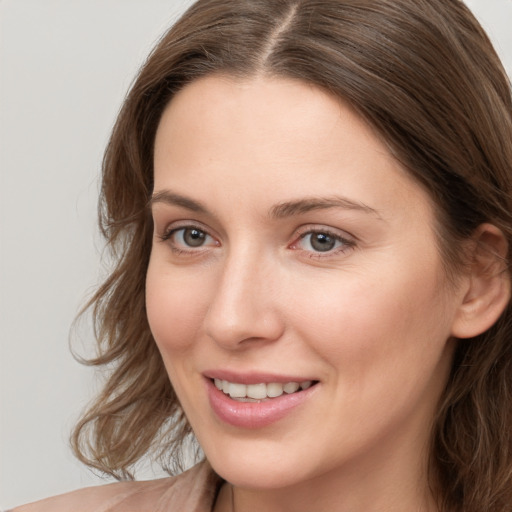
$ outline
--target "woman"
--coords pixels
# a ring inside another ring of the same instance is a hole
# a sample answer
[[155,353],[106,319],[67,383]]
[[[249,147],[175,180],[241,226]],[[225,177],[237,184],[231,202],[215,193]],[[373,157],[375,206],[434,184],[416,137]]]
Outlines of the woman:
[[76,429],[73,440],[77,454],[87,465],[126,478],[134,464],[150,450],[173,463],[193,430],[207,460],[177,477],[151,482],[124,482],[58,497],[18,510],[341,511],[506,511],[512,508],[511,396],[512,374],[509,250],[512,234],[512,103],[508,79],[486,35],[464,5],[456,0],[201,0],[161,40],[142,69],[119,115],[104,161],[101,218],[103,232],[117,257],[117,266],[93,299],[101,354],[93,363],[111,369],[106,387]]

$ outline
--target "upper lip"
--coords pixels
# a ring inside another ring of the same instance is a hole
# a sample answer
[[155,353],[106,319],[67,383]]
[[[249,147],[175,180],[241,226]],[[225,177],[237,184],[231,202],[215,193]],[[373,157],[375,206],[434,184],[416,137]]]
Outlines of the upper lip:
[[203,372],[203,376],[210,379],[216,379],[225,380],[229,382],[250,385],[250,384],[271,383],[282,383],[295,382],[316,381],[317,379],[312,378],[309,376],[285,375],[266,372],[252,371],[242,373],[238,371],[227,370],[223,369],[216,369]]

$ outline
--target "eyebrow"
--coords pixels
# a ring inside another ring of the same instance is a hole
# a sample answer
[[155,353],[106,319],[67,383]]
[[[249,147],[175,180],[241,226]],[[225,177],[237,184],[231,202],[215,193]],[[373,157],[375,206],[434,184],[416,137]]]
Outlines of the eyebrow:
[[209,212],[207,208],[199,202],[196,201],[179,194],[173,193],[167,190],[163,190],[155,194],[153,194],[149,201],[148,205],[150,208],[155,204],[162,203],[173,206],[179,206],[192,211],[199,213],[208,214]]
[[291,201],[280,203],[272,207],[270,211],[270,217],[278,219],[305,213],[315,210],[320,210],[334,208],[341,208],[347,210],[353,210],[375,215],[380,218],[380,212],[363,203],[351,200],[342,196],[330,196],[328,197],[317,197],[303,198],[295,201]]
[[[276,204],[269,211],[269,217],[273,219],[281,219],[309,212],[315,210],[320,210],[334,208],[341,208],[347,210],[353,210],[374,215],[381,219],[379,211],[363,203],[351,200],[342,196],[330,196],[328,197],[308,197]],[[162,190],[152,195],[148,205],[150,208],[155,204],[162,203],[174,206],[179,206],[194,212],[214,216],[202,203],[182,195],[166,190]]]

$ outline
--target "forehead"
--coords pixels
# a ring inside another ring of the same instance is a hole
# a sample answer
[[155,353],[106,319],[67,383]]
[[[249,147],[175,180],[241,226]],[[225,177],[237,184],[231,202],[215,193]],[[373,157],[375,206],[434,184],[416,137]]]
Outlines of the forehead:
[[394,158],[372,128],[346,104],[339,99],[310,84],[291,79],[260,77],[241,81],[224,76],[212,75],[193,82],[180,91],[165,109],[157,132],[155,144],[155,190],[162,188],[185,189],[178,192],[193,190],[195,194],[222,199],[226,192],[242,195],[245,203],[255,196],[260,201],[262,192],[269,201],[279,202],[297,196],[325,196],[327,192],[345,195],[378,209],[411,196],[411,190],[428,202],[426,195]]

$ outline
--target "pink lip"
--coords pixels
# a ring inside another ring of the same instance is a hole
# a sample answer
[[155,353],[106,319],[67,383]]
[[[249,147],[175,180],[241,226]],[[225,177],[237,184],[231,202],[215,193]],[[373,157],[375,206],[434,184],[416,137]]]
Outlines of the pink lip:
[[264,372],[253,372],[241,373],[228,370],[211,370],[203,372],[204,376],[210,379],[216,379],[225,380],[242,384],[276,383],[280,383],[313,381],[317,380],[314,378],[310,378],[302,376],[300,377],[289,375],[275,374]]
[[[305,390],[290,394],[284,394],[279,397],[268,399],[258,402],[240,402],[232,399],[217,388],[210,378],[205,379],[209,401],[213,411],[219,419],[226,423],[236,427],[251,429],[261,428],[277,422],[292,412],[292,410],[304,403],[312,394],[316,392],[317,386],[313,386]],[[252,376],[248,376],[246,380],[250,380],[252,382],[244,382],[238,375],[237,379],[231,382],[246,383],[277,382],[289,382],[294,380],[276,380],[274,376],[272,380],[262,379],[255,381]]]

